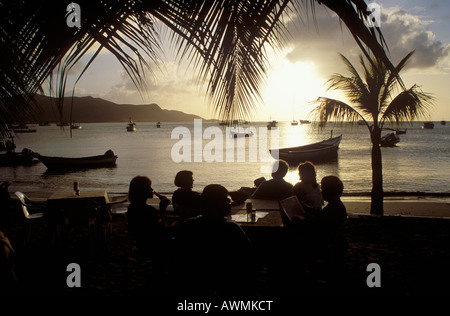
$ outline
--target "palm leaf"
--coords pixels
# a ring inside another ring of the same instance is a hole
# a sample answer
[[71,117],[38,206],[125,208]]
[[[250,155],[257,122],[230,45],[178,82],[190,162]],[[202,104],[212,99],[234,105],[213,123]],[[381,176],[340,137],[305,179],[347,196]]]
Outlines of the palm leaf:
[[354,123],[361,119],[365,118],[353,107],[344,102],[335,99],[320,97],[311,103],[315,104],[319,104],[309,114],[314,120],[320,122],[320,126],[325,126],[326,123],[331,120],[335,120],[339,122],[348,121]]
[[382,114],[382,122],[387,121],[399,123],[401,121],[411,121],[421,117],[425,117],[426,113],[430,110],[435,100],[434,96],[428,93],[422,92],[417,85],[413,85],[410,89],[405,90],[400,93],[392,100],[387,108]]

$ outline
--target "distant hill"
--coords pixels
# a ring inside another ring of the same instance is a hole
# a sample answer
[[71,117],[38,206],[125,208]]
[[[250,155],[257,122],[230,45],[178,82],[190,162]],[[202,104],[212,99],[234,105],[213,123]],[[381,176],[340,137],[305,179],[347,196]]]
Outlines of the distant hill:
[[[73,121],[77,123],[117,122],[127,122],[130,117],[136,122],[176,122],[191,121],[202,118],[200,116],[189,114],[179,111],[162,109],[159,105],[155,104],[136,105],[130,104],[117,104],[100,98],[88,97],[73,97]],[[52,123],[59,122],[59,113],[57,107],[57,103],[55,98],[42,95],[36,95],[35,98],[40,108],[38,112],[35,116],[32,123],[47,122]],[[63,122],[70,122],[70,115],[72,100],[71,96],[64,99]]]

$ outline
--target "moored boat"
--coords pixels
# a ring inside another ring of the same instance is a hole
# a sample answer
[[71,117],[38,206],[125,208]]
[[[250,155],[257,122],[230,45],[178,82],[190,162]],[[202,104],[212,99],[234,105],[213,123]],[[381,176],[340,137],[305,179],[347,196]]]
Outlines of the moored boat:
[[130,117],[129,122],[126,128],[128,130],[126,131],[132,132],[136,131],[136,125],[132,120]]
[[425,129],[433,129],[434,127],[434,123],[431,121],[427,121],[429,122],[424,122],[422,128]]
[[400,143],[400,137],[393,133],[389,133],[391,134],[387,134],[380,138],[380,146],[385,147],[391,147],[395,146],[399,141]]
[[30,150],[26,148],[24,148],[20,153],[12,151],[0,154],[0,166],[9,166],[26,165],[30,165],[36,161],[34,157],[34,153]]
[[316,161],[324,161],[331,160],[335,158],[337,153],[337,150],[342,139],[342,135],[335,137],[330,137],[329,139],[319,142],[301,146],[293,147],[286,148],[274,149],[269,150],[273,158],[277,159],[281,159],[289,162]]
[[240,137],[248,137],[253,136],[253,132],[251,131],[240,131],[230,130],[231,136],[235,138]]
[[268,121],[267,128],[268,129],[276,129],[277,127],[277,121],[273,120],[269,122]]
[[63,170],[91,168],[110,167],[115,166],[117,157],[112,150],[109,150],[102,155],[75,158],[61,157],[57,157],[45,156],[38,154],[34,155],[49,169],[54,169]]

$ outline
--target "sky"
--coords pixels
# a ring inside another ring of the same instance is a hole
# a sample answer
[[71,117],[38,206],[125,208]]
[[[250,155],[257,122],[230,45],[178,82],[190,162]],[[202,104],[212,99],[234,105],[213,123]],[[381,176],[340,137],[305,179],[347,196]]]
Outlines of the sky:
[[[285,121],[306,119],[313,106],[310,102],[322,96],[334,98],[346,101],[343,95],[335,91],[327,91],[325,82],[335,73],[347,74],[338,53],[344,54],[356,67],[360,50],[346,28],[331,11],[327,11],[320,5],[316,5],[317,28],[306,15],[294,16],[284,22],[290,33],[287,43],[281,51],[268,51],[268,63],[266,83],[262,91],[262,99],[249,119],[255,121],[265,121],[272,120]],[[442,120],[450,120],[450,1],[446,0],[421,1],[417,0],[379,0],[366,2],[380,5],[381,20],[380,26],[389,48],[391,60],[396,64],[411,51],[416,51],[401,76],[407,87],[417,84],[425,92],[432,93],[436,100],[429,116],[423,119]],[[177,62],[168,44],[164,49],[164,69],[154,71],[154,75],[148,77],[148,89],[145,95],[141,95],[113,55],[107,52],[102,52],[76,85],[75,95],[99,97],[120,104],[145,104],[156,103],[164,109],[177,110],[198,115],[206,119],[216,118],[208,101],[204,87],[194,85],[192,69]],[[74,68],[69,79],[73,80],[84,66],[82,62]],[[67,90],[71,92],[71,84]]]

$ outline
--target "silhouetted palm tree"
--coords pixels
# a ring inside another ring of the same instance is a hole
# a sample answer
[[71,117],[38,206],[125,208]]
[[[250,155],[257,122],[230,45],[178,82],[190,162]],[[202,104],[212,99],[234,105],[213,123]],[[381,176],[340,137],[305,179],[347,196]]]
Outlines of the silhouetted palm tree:
[[162,25],[170,30],[172,42],[178,57],[187,59],[194,67],[199,83],[207,84],[207,91],[214,109],[221,118],[228,119],[245,117],[253,111],[259,99],[267,64],[264,52],[267,44],[278,49],[287,36],[282,19],[294,12],[316,15],[313,8],[318,4],[323,5],[335,12],[349,29],[358,45],[362,48],[365,54],[372,53],[391,65],[385,53],[384,40],[379,29],[367,25],[367,4],[361,0],[221,0],[76,0],[81,9],[80,27],[67,27],[66,22],[66,6],[70,3],[57,0],[36,1],[32,0],[16,0],[0,2],[0,134],[5,135],[5,124],[23,120],[36,107],[30,107],[34,96],[53,73],[57,72],[55,92],[60,96],[58,107],[62,116],[62,102],[68,73],[84,55],[93,54],[81,73],[80,77],[104,48],[116,57],[140,91],[145,91],[145,70],[153,64],[159,64],[161,54],[160,37]]
[[[414,85],[407,90],[400,80],[399,74],[414,52],[410,52],[392,71],[379,59],[372,58],[368,66],[361,55],[360,62],[362,70],[361,75],[346,57],[341,55],[350,75],[349,77],[339,74],[334,75],[327,81],[328,89],[342,90],[351,103],[349,104],[338,100],[322,97],[318,98],[315,103],[319,104],[311,113],[324,125],[328,120],[333,119],[340,121],[347,120],[353,123],[363,120],[369,130],[372,147],[371,153],[372,169],[371,214],[383,214],[383,192],[382,157],[380,145],[381,133],[384,125],[387,121],[391,122],[410,121],[423,116],[432,104],[434,99],[430,94],[422,92],[418,86]],[[395,91],[400,91],[396,95]]]

